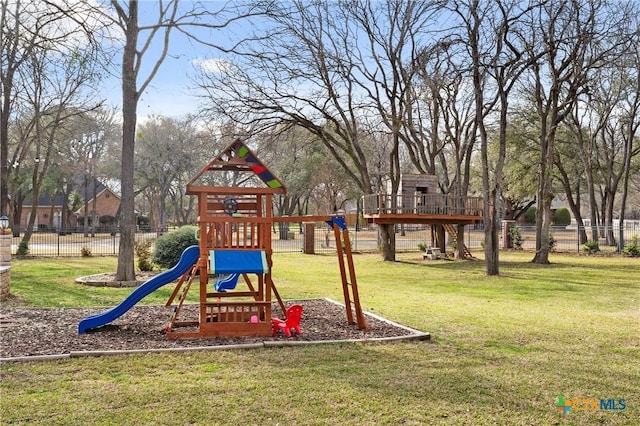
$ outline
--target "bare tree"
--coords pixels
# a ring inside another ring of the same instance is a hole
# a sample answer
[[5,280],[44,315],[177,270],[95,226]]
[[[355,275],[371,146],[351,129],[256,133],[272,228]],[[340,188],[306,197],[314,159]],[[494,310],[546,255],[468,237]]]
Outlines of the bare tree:
[[633,191],[630,187],[632,176],[638,174],[638,170],[633,168],[633,159],[640,157],[640,143],[638,136],[640,129],[640,37],[640,12],[636,9],[630,9],[636,12],[630,15],[629,33],[631,34],[628,52],[622,56],[621,62],[624,67],[624,81],[628,82],[629,88],[627,95],[623,100],[623,116],[627,119],[622,122],[622,136],[624,143],[624,152],[622,166],[623,170],[622,183],[622,199],[620,209],[620,222],[619,249],[624,248],[624,239],[623,228],[625,220],[628,198]]
[[[38,31],[38,42],[33,45],[24,53],[28,56],[23,58],[12,72],[12,82],[8,95],[13,100],[8,110],[13,110],[15,132],[11,138],[7,127],[7,138],[14,139],[14,170],[24,166],[18,159],[32,158],[30,183],[27,189],[32,200],[31,211],[24,236],[21,243],[26,247],[33,232],[41,189],[51,162],[56,156],[58,146],[64,137],[66,124],[74,117],[99,106],[87,89],[89,84],[94,81],[96,60],[98,52],[97,46],[78,36],[79,28],[73,25],[72,16],[76,16],[69,10],[55,8],[53,12],[28,10],[21,25],[29,25],[43,16],[49,16],[44,21],[47,27]],[[61,28],[71,28],[59,39]],[[14,215],[14,227],[20,218]]]
[[[0,108],[0,215],[8,212],[10,172],[16,169],[24,155],[20,154],[21,148],[17,148],[11,156],[9,152],[11,119],[20,120],[31,113],[35,118],[34,101],[41,107],[52,100],[25,99],[26,95],[35,95],[39,87],[50,92],[57,90],[60,97],[77,96],[78,92],[92,75],[90,69],[94,67],[98,49],[93,37],[101,32],[101,23],[96,18],[93,8],[82,1],[72,1],[62,2],[43,0],[39,2],[17,0],[13,1],[1,0],[0,5],[0,47],[2,51],[1,73],[2,101]],[[80,84],[75,84],[74,79],[83,73]],[[64,108],[69,106],[69,99],[65,106],[61,99],[59,107]],[[14,226],[19,217],[11,214]],[[43,81],[34,85],[30,84],[40,77]],[[69,81],[64,81],[65,74]]]
[[580,94],[588,90],[589,71],[600,66],[610,58],[611,49],[595,49],[602,39],[609,37],[613,29],[613,24],[616,20],[605,7],[606,3],[596,0],[584,1],[566,0],[562,1],[545,3],[536,8],[527,24],[528,28],[527,51],[531,58],[536,58],[527,73],[528,78],[524,92],[535,105],[540,131],[539,137],[540,153],[539,161],[536,220],[536,253],[531,262],[544,264],[549,263],[549,240],[551,221],[551,204],[554,197],[553,182],[554,163],[556,152],[556,138],[559,126],[565,121],[573,109]]
[[[372,193],[377,186],[365,141],[374,140],[376,134],[387,133],[392,139],[392,147],[388,154],[389,176],[397,189],[400,167],[399,147],[403,138],[422,138],[418,133],[407,131],[405,116],[411,107],[411,80],[418,70],[413,63],[422,45],[419,34],[425,31],[430,21],[432,10],[429,2],[393,2],[352,2],[296,1],[284,4],[281,10],[269,17],[267,29],[256,37],[260,41],[238,47],[225,70],[201,75],[200,86],[210,101],[208,111],[212,115],[226,117],[253,131],[287,125],[299,126],[313,134],[326,148],[364,194]],[[383,227],[382,232],[383,257],[387,260],[395,260],[393,227]]]
[[[416,85],[421,69],[420,59],[429,38],[432,24],[436,21],[438,9],[435,2],[408,2],[401,0],[393,0],[382,3],[374,3],[366,1],[354,2],[347,2],[340,7],[345,13],[345,20],[351,21],[359,34],[359,41],[352,42],[352,55],[358,57],[353,66],[358,71],[352,74],[353,81],[366,96],[370,109],[376,112],[379,123],[376,127],[384,128],[392,143],[389,158],[391,193],[396,194],[399,188],[401,171],[399,151],[401,144],[405,145],[415,168],[424,173],[430,169],[423,169],[423,164],[415,154],[414,147],[429,144],[421,120],[420,102],[416,102]],[[395,260],[395,228],[393,224],[379,225],[384,260]],[[397,197],[391,197],[392,208],[396,207]]]
[[[467,61],[459,59],[467,55],[460,52],[460,46],[445,38],[437,41],[434,45],[422,52],[418,59],[421,83],[415,96],[414,106],[409,117],[412,129],[423,135],[422,139],[415,138],[407,143],[412,162],[419,171],[438,175],[441,193],[463,197],[467,195],[471,177],[470,166],[476,144],[474,106],[473,94],[466,90],[469,76]],[[459,225],[457,254],[459,258],[464,258],[464,227]],[[438,226],[437,231],[438,239],[444,240],[444,229]]]
[[[470,62],[470,75],[474,93],[475,107],[474,133],[479,137],[482,171],[484,210],[486,274],[491,275],[499,275],[499,210],[507,142],[507,130],[510,93],[531,59],[523,59],[521,40],[523,36],[520,22],[530,11],[531,6],[524,7],[518,2],[482,2],[475,0],[455,2],[453,9],[463,24],[458,41],[465,46]],[[494,163],[490,165],[488,119],[497,121],[498,147]],[[497,113],[497,118],[489,117],[493,112]]]
[[[116,274],[116,280],[130,281],[135,279],[133,251],[135,234],[134,194],[134,171],[135,137],[138,101],[158,72],[169,52],[172,33],[179,32],[199,43],[222,50],[226,50],[221,43],[203,38],[193,31],[196,28],[218,29],[225,28],[233,22],[256,14],[252,9],[229,3],[214,11],[208,9],[212,4],[195,2],[184,8],[175,0],[148,5],[156,15],[146,14],[143,22],[139,21],[139,1],[110,0],[116,16],[105,15],[121,30],[124,37],[121,72],[122,90],[122,113],[123,121],[121,167],[121,186],[120,235],[118,263]],[[150,47],[155,40],[163,44],[160,53],[155,57],[150,57]],[[143,59],[150,61],[152,65],[149,72],[144,74],[142,70]]]

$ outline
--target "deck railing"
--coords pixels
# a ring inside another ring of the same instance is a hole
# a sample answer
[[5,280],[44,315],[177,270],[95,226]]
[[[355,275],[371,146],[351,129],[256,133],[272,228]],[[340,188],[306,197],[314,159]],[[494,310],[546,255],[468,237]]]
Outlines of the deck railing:
[[363,215],[415,214],[413,215],[447,215],[482,216],[483,212],[483,199],[480,197],[462,197],[445,194],[426,194],[408,195],[386,194],[372,194],[363,196]]

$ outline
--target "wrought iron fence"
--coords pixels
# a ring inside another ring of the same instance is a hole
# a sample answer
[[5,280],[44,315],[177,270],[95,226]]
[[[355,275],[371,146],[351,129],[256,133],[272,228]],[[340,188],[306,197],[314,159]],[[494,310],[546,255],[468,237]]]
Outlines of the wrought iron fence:
[[[57,257],[80,257],[84,255],[99,256],[117,256],[119,247],[119,232],[97,232],[93,233],[75,232],[34,232],[28,245],[28,256]],[[554,227],[551,231],[552,251],[578,253],[583,251],[585,234],[591,240],[594,233],[598,236],[598,249],[602,252],[612,253],[619,252],[635,238],[640,238],[640,221],[625,224],[625,228],[613,227],[601,227],[597,229],[572,227]],[[304,230],[297,224],[293,223],[286,226],[275,225],[272,230],[272,246],[275,253],[299,253],[304,251]],[[431,244],[431,229],[429,225],[405,225],[396,225],[396,252],[418,252],[420,243]],[[374,225],[354,225],[348,227],[353,252],[379,252],[378,227]],[[336,249],[333,230],[320,222],[314,229],[314,254],[334,253]],[[464,243],[472,251],[481,251],[484,246],[484,232],[481,224],[465,226]],[[521,246],[512,248],[528,251],[535,250],[535,226],[517,226]],[[158,231],[136,232],[136,241],[149,240],[153,242],[167,230]],[[12,239],[12,255],[16,254],[21,240],[19,236]],[[501,248],[505,248],[504,237],[501,232]],[[448,235],[448,245],[453,250],[452,243]]]

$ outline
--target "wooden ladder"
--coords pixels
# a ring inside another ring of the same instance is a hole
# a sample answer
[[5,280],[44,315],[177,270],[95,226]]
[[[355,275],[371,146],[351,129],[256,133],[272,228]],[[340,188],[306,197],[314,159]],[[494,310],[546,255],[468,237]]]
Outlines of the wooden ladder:
[[[454,244],[457,248],[457,237],[458,239],[457,231],[455,226],[451,224],[444,224],[443,226],[445,230],[451,237]],[[473,258],[473,257],[470,251],[467,246],[463,243],[465,258]]]
[[[343,217],[333,217],[331,221],[327,221],[327,224],[333,228],[335,236],[336,248],[339,262],[347,319],[348,323],[352,325],[356,323],[359,329],[366,329],[367,327],[365,318],[360,304],[354,264],[352,255],[351,246],[348,230]],[[352,308],[355,312],[356,319],[354,320]],[[347,281],[347,269],[348,267],[349,279]]]
[[165,306],[167,307],[171,306],[181,287],[185,284],[182,292],[178,298],[178,304],[174,307],[174,311],[169,322],[167,326],[167,330],[170,330],[173,325],[178,317],[183,304],[191,285],[198,270],[198,265],[196,262],[191,269],[183,274],[166,303]]

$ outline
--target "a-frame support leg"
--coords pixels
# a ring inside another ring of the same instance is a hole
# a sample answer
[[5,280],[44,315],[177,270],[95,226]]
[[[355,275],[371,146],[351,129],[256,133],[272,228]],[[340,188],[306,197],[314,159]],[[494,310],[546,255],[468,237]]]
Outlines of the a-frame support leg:
[[[350,238],[343,217],[334,217],[328,224],[333,228],[334,232],[343,290],[347,319],[348,323],[352,325],[356,323],[359,329],[367,329],[366,321],[360,304],[356,277],[351,248]],[[355,310],[355,322],[352,309]],[[347,271],[348,269],[349,279],[347,279]]]

